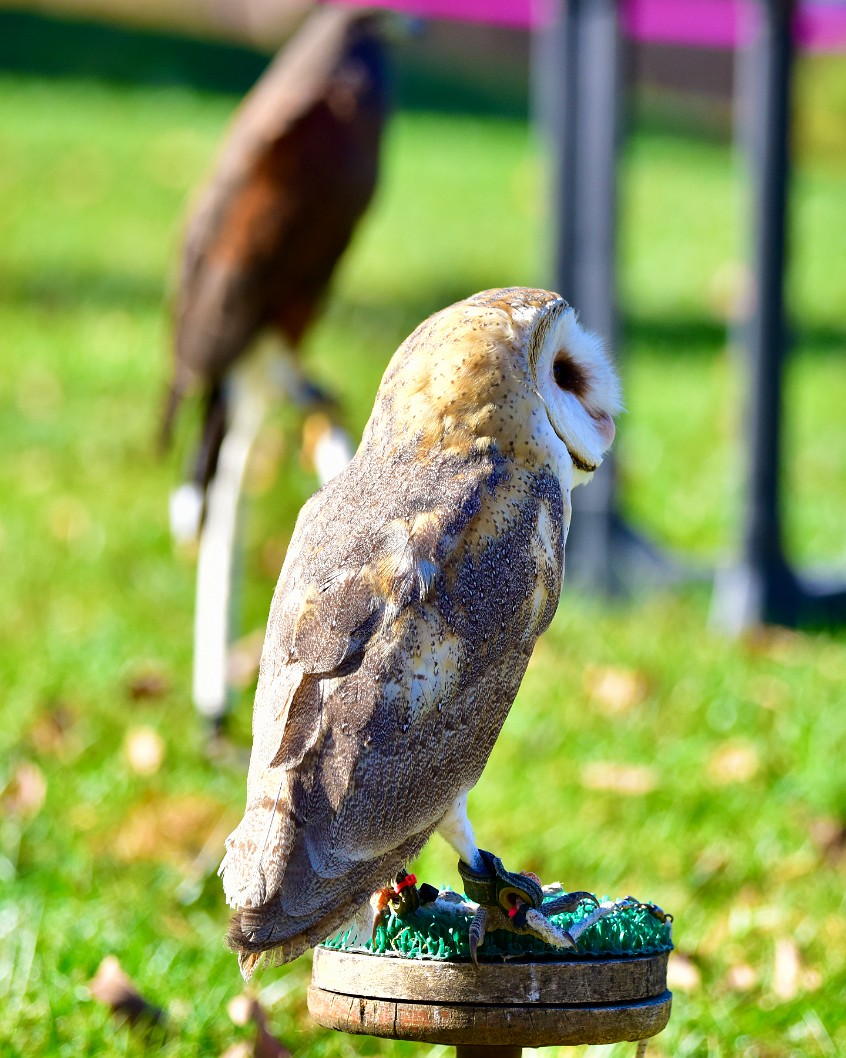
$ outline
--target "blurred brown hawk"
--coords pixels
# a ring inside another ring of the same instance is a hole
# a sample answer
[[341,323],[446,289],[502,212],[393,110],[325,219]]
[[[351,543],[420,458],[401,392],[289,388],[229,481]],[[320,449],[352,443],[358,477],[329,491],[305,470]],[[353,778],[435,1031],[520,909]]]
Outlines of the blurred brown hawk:
[[[299,404],[328,413],[311,454],[323,482],[341,469],[352,455],[349,440],[331,418],[332,403],[303,374],[295,358],[307,328],[314,319],[333,272],[374,192],[386,113],[385,56],[378,12],[326,7],[313,14],[248,95],[236,115],[212,173],[187,223],[175,308],[174,367],[162,434],[168,440],[179,404],[188,393],[199,392],[204,402],[202,435],[190,482],[173,492],[170,519],[176,539],[200,538],[195,628],[194,700],[200,711],[219,721],[227,696],[226,667],[238,501],[248,456],[267,408],[280,390]],[[256,339],[265,331],[274,330],[282,343],[257,345]]]

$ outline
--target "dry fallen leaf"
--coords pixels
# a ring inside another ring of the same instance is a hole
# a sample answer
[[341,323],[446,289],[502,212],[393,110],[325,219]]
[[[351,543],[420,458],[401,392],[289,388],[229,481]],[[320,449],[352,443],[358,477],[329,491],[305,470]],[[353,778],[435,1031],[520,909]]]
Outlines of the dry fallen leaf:
[[57,541],[67,544],[73,544],[84,536],[91,529],[92,523],[89,511],[80,500],[72,496],[61,496],[51,502],[48,508],[48,517],[50,532]]
[[265,628],[260,628],[253,631],[241,638],[230,646],[227,657],[227,676],[231,685],[238,688],[245,688],[252,684],[257,677],[265,635]]
[[585,764],[581,771],[581,783],[586,789],[614,792],[629,796],[640,796],[650,793],[659,785],[658,774],[655,769],[644,765],[634,765],[603,761],[598,761]]
[[746,691],[747,697],[753,702],[762,708],[773,711],[789,706],[791,693],[790,687],[786,680],[778,676],[772,675],[758,675],[750,680]]
[[[266,1013],[258,1000],[247,993],[242,993],[231,1000],[227,1007],[228,1014],[235,1025],[244,1026],[250,1021],[256,1022],[257,1030],[253,1047],[245,1053],[256,1058],[290,1058],[290,1051],[268,1030]],[[230,1055],[231,1047],[222,1058],[241,1058],[241,1050]]]
[[220,1058],[253,1058],[255,1051],[255,1046],[247,1041],[239,1041],[231,1045],[221,1054]]
[[66,757],[78,750],[78,739],[74,738],[72,732],[77,719],[68,707],[59,702],[49,706],[37,715],[29,731],[29,741],[35,751],[42,756],[53,756]]
[[258,1023],[254,1050],[255,1058],[290,1058],[290,1051],[266,1028],[266,1024],[263,1020]]
[[723,954],[732,934],[730,912],[724,908],[721,912],[712,913],[709,917],[709,924],[706,932],[700,938],[697,944],[697,955],[702,958],[715,957]]
[[708,773],[711,781],[719,786],[747,782],[757,774],[760,764],[758,754],[752,745],[739,742],[726,742],[715,751],[708,764]]
[[788,1001],[796,997],[800,989],[801,963],[798,948],[794,942],[787,938],[782,938],[776,941],[773,970],[772,991],[781,1001]]
[[697,990],[701,985],[701,974],[699,969],[690,957],[677,951],[670,954],[667,972],[667,985],[669,989],[685,992],[691,992]]
[[762,655],[786,664],[797,663],[802,660],[804,649],[809,641],[808,634],[778,626],[772,625],[758,627],[748,632],[742,639],[743,646],[753,655]]
[[212,834],[219,833],[219,843],[213,850],[209,867],[213,862],[215,870],[220,857],[223,840],[232,827],[233,819],[218,802],[196,795],[184,795],[170,798],[158,797],[137,806],[124,817],[117,833],[109,842],[119,858],[129,862],[148,860],[158,862],[171,862],[186,866],[192,865],[204,851]]
[[155,774],[159,769],[163,761],[165,753],[165,746],[162,738],[154,729],[144,726],[129,729],[127,733],[124,745],[125,755],[130,767],[136,774],[145,776]]
[[583,685],[589,697],[606,715],[621,715],[643,702],[648,695],[649,683],[646,674],[630,669],[606,666],[589,666],[585,671],[583,677]]
[[234,1025],[241,1026],[246,1025],[251,1019],[253,1015],[253,1005],[255,1001],[253,997],[245,993],[241,993],[231,999],[227,1006],[227,1012]]
[[724,871],[729,864],[730,860],[727,852],[720,846],[712,845],[701,850],[695,862],[692,879],[697,886],[705,885],[716,876]]
[[828,816],[815,818],[811,823],[809,830],[812,841],[819,851],[831,865],[836,866],[846,857],[846,823],[834,817]]
[[143,998],[130,978],[125,972],[115,956],[109,955],[104,958],[88,987],[93,998],[109,1007],[115,1016],[131,1025],[145,1023],[149,1026],[160,1024],[164,1019],[164,1012]]
[[126,679],[126,690],[129,697],[134,701],[154,699],[163,697],[169,691],[171,683],[167,675],[155,666],[149,665],[133,671]]
[[799,950],[795,942],[789,938],[779,938],[776,943],[773,969],[772,990],[776,997],[785,1002],[792,1000],[801,992],[812,991],[820,987],[822,983],[822,974],[814,968],[804,968]]
[[25,760],[17,766],[5,788],[0,795],[0,806],[4,814],[25,819],[34,817],[41,809],[46,798],[47,784],[43,774],[36,764]]
[[755,968],[746,963],[739,963],[730,967],[725,978],[725,985],[729,990],[737,992],[746,992],[751,990],[758,984],[759,976]]

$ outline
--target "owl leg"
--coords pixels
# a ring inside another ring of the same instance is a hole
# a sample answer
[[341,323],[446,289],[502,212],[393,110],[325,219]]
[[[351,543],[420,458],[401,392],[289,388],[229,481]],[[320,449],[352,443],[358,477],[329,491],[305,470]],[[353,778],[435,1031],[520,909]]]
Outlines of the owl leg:
[[572,937],[549,920],[541,910],[544,894],[539,881],[534,875],[509,873],[498,858],[477,846],[467,812],[468,791],[461,792],[438,826],[438,831],[461,856],[458,867],[468,897],[480,907],[471,925],[470,938],[471,956],[476,963],[476,950],[483,944],[485,933],[497,929],[507,929],[515,932],[532,934],[552,945],[560,948],[575,947]]
[[467,814],[467,799],[469,791],[463,789],[439,824],[437,830],[460,855],[459,869],[467,895],[481,906],[495,907],[508,912],[517,897],[534,909],[541,906],[543,894],[539,881],[533,876],[512,874],[505,870],[500,860],[477,846],[472,827]]
[[475,870],[481,872],[485,872],[485,863],[475,840],[474,832],[467,813],[468,790],[462,790],[437,827],[438,832],[455,850],[463,861]]

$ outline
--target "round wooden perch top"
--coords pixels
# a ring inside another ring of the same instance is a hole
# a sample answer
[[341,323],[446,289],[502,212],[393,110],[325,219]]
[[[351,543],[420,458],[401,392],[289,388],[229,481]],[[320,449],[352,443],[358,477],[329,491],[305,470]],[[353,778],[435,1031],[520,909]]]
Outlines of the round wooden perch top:
[[645,1040],[661,1031],[670,1019],[671,995],[666,989],[667,954],[559,961],[554,960],[483,963],[477,968],[470,962],[420,960],[319,948],[315,950],[313,977],[308,996],[309,1011],[319,1025],[347,1032],[437,1044],[528,1047],[581,1045]]

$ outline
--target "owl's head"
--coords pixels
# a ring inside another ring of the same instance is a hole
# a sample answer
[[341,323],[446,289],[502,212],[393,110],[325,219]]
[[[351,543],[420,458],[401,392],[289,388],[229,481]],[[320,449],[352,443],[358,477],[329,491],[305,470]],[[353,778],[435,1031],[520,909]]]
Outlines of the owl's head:
[[370,438],[389,431],[395,443],[412,441],[454,450],[492,442],[519,459],[548,462],[568,486],[590,479],[615,437],[614,416],[621,410],[620,385],[612,362],[599,339],[580,327],[573,309],[557,293],[529,288],[507,288],[481,292],[430,317],[400,347],[386,372],[368,430]]
[[516,324],[524,320],[528,367],[554,433],[566,449],[572,463],[574,485],[587,480],[601,463],[615,436],[614,416],[621,411],[621,394],[619,380],[612,361],[599,338],[579,325],[574,309],[561,297],[546,291],[519,290],[512,292],[512,318]]

